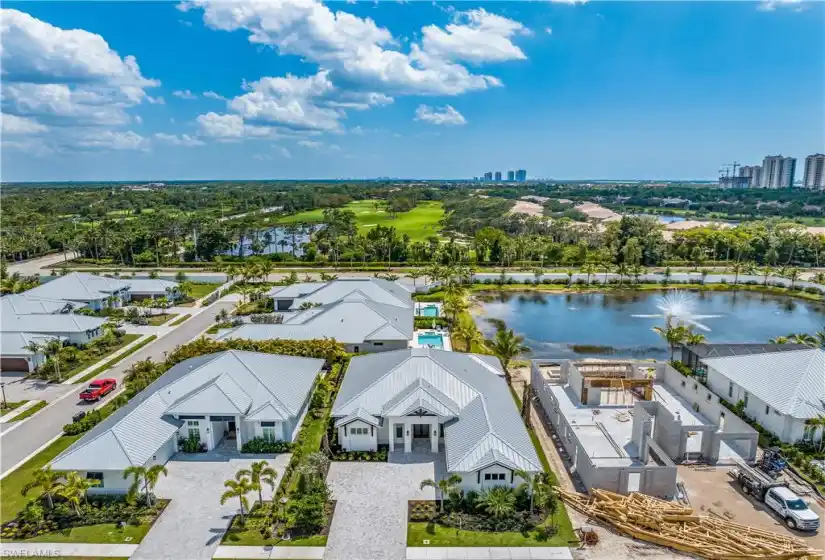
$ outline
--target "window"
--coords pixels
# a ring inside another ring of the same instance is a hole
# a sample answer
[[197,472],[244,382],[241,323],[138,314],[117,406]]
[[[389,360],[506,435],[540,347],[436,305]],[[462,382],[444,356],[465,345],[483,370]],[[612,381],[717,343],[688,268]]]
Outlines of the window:
[[735,383],[731,382],[729,384],[728,394],[729,398],[732,398],[733,397],[734,389],[734,384]]
[[90,480],[96,480],[100,482],[94,488],[104,488],[104,478],[102,472],[87,472],[86,478]]
[[352,435],[367,435],[369,434],[369,430],[365,427],[351,427],[350,431]]
[[395,437],[398,439],[403,438],[403,425],[399,424],[395,426]]
[[749,395],[747,391],[744,392],[744,397],[743,401],[745,406],[747,407],[748,405]]
[[765,408],[765,413],[766,415],[770,413],[770,408],[767,404]]
[[373,342],[373,346],[383,346],[384,343],[382,342]]
[[442,438],[444,437],[444,426],[443,424],[439,424],[439,437]]
[[484,477],[485,481],[504,481],[505,479],[505,474],[503,473],[485,473]]
[[195,439],[200,440],[200,435],[199,422],[196,420],[187,420],[188,434],[189,439]]
[[269,442],[273,442],[277,439],[275,427],[275,422],[261,422],[262,436],[264,440]]

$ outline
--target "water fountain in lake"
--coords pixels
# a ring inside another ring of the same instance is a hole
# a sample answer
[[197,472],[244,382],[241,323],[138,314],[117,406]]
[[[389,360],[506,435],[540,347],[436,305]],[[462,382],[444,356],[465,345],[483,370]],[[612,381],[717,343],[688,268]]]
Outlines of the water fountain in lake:
[[701,330],[710,331],[710,328],[700,322],[702,320],[720,317],[720,315],[702,315],[694,313],[695,305],[695,297],[691,294],[682,290],[674,289],[659,298],[656,307],[661,310],[661,314],[634,314],[633,317],[640,318],[650,318],[663,319],[668,326],[674,322],[679,325],[690,327],[695,327]]

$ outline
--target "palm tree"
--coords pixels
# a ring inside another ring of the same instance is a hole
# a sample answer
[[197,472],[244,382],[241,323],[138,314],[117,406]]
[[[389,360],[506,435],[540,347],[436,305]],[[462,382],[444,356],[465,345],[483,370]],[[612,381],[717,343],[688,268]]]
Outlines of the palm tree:
[[653,327],[653,331],[658,334],[667,341],[671,351],[670,361],[673,361],[674,357],[675,348],[686,341],[688,334],[688,330],[682,325],[674,326],[669,324],[665,327]]
[[412,271],[407,273],[407,276],[413,279],[414,283],[414,287],[416,287],[416,285],[417,279],[423,276],[423,273],[422,273],[418,271]]
[[221,506],[229,500],[233,498],[238,498],[240,506],[241,526],[245,525],[245,514],[249,506],[246,495],[255,489],[248,478],[236,475],[237,480],[233,479],[224,481],[224,485],[227,490],[221,495],[220,500]]
[[420,489],[422,490],[427,487],[433,487],[440,496],[440,512],[443,513],[444,502],[447,496],[449,496],[456,492],[457,485],[461,483],[463,479],[457,474],[453,473],[448,478],[440,480],[437,482],[432,479],[425,479],[420,484]]
[[40,488],[46,497],[49,508],[53,508],[53,497],[59,490],[62,486],[61,481],[63,475],[52,470],[51,466],[35,470],[33,480],[26,484],[20,493],[25,497],[33,488]]
[[822,453],[825,448],[825,416],[821,415],[817,415],[816,417],[807,419],[805,425],[811,428],[811,438],[814,439],[817,431],[821,430],[819,441],[818,452]]
[[762,268],[763,277],[763,285],[767,285],[767,281],[768,277],[772,274],[774,270],[772,266],[768,265],[767,265]]
[[142,484],[147,504],[152,506],[151,493],[158,481],[161,474],[168,475],[166,467],[162,465],[155,465],[148,468],[141,466],[131,466],[124,470],[123,478],[126,479],[130,476],[133,476],[134,480],[128,492],[128,496],[136,496]]
[[738,280],[739,276],[745,269],[745,264],[739,261],[735,261],[728,269],[735,274],[734,282],[734,286],[738,285]]
[[85,478],[81,477],[77,472],[69,472],[66,476],[65,481],[60,487],[58,494],[66,499],[74,508],[76,514],[80,517],[81,514],[79,508],[80,502],[87,500],[87,493],[90,488],[99,484],[100,480]]
[[452,323],[456,324],[457,317],[468,310],[468,304],[463,296],[453,296],[445,299],[443,305],[443,310],[450,318]]
[[517,470],[512,473],[522,479],[527,487],[530,497],[530,513],[532,513],[534,508],[534,496],[537,492],[541,486],[545,485],[545,478],[544,473],[538,472],[530,472],[523,470]]
[[814,336],[815,336],[821,348],[825,349],[825,329],[821,331],[816,332]]
[[504,369],[507,380],[509,385],[511,380],[508,368],[513,358],[521,353],[529,351],[529,347],[523,344],[525,338],[514,333],[513,329],[502,329],[497,331],[494,339],[489,342],[490,349],[499,359]]
[[485,341],[484,337],[475,326],[473,323],[460,324],[460,325],[454,329],[452,333],[453,337],[459,339],[464,343],[465,352],[471,352],[474,344],[479,345],[483,345]]
[[815,348],[815,347],[819,346],[819,341],[815,336],[805,333],[794,333],[787,336],[790,343],[801,344]]
[[249,477],[251,483],[258,491],[260,506],[263,508],[262,485],[267,484],[274,491],[275,484],[278,474],[273,468],[269,467],[267,461],[263,460],[251,463],[250,469],[241,469],[236,474],[236,478],[245,477]]
[[493,517],[499,519],[507,516],[511,514],[515,511],[515,496],[511,488],[499,486],[490,489],[486,489],[476,498],[476,507],[484,511]]
[[704,343],[706,340],[706,336],[700,333],[696,333],[689,329],[686,338],[686,343],[690,345],[696,345]]
[[788,337],[786,336],[780,336],[771,339],[770,338],[768,342],[772,344],[788,344],[790,341]]
[[597,273],[597,268],[595,264],[591,263],[585,263],[581,268],[581,273],[586,275],[587,278],[586,282],[588,286],[590,283],[590,278]]

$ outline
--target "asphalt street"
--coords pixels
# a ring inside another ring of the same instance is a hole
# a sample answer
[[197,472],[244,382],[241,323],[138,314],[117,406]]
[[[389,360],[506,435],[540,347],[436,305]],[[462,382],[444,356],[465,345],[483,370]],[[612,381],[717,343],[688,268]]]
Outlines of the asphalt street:
[[[64,425],[72,421],[72,416],[82,410],[89,411],[94,405],[81,402],[77,397],[85,384],[77,384],[69,395],[51,404],[13,429],[6,429],[0,436],[0,473],[4,474],[51,439],[60,434]],[[164,354],[183,344],[190,342],[214,323],[214,317],[221,309],[232,310],[235,302],[219,302],[208,307],[198,314],[189,319],[163,337],[158,339],[121,361],[101,376],[115,378],[120,385],[127,369],[136,362],[147,359],[161,361],[165,358]],[[103,402],[112,398],[111,394],[105,398]]]

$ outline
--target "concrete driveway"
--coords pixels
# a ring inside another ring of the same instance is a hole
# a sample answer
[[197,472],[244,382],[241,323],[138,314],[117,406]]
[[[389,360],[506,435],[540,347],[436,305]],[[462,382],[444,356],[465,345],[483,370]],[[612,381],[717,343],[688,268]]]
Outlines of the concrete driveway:
[[[170,504],[149,532],[131,558],[149,560],[208,560],[212,558],[231,519],[238,509],[238,502],[235,498],[224,505],[220,505],[220,497],[224,490],[224,481],[233,478],[239,469],[248,467],[254,461],[260,459],[221,456],[216,453],[190,455],[178,454],[167,463],[168,476],[161,478],[155,490],[157,497],[171,500]],[[289,460],[290,454],[281,454],[267,460],[280,476]],[[271,499],[271,490],[264,488],[264,500]],[[248,496],[251,505],[257,498],[257,492]]]
[[434,499],[434,489],[420,490],[420,481],[429,478],[438,479],[445,471],[443,454],[416,453],[412,454],[394,453],[388,463],[350,462],[333,462],[327,478],[337,504],[324,558],[330,560],[403,560],[406,556],[407,514],[407,501],[417,499]]

